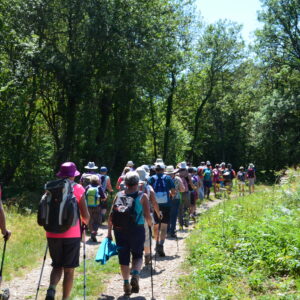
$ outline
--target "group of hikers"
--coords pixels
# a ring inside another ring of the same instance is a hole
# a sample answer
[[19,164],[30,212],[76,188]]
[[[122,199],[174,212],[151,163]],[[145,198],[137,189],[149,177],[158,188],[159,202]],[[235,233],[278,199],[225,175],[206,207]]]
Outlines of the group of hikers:
[[[38,223],[46,229],[47,243],[52,261],[52,268],[49,285],[45,300],[55,300],[56,287],[63,275],[63,300],[70,299],[74,275],[74,269],[79,266],[80,244],[83,230],[89,230],[92,243],[97,241],[97,232],[106,217],[108,227],[107,238],[113,240],[113,235],[118,251],[118,255],[121,272],[123,279],[123,289],[126,296],[139,292],[139,277],[143,264],[143,255],[145,265],[150,266],[152,262],[152,237],[155,242],[155,256],[162,257],[166,256],[164,245],[167,237],[177,238],[177,220],[180,230],[189,226],[190,218],[195,221],[197,199],[203,200],[206,196],[210,201],[210,188],[214,188],[215,198],[224,190],[229,195],[232,190],[233,181],[236,177],[240,193],[244,194],[244,184],[248,181],[250,193],[254,191],[254,183],[256,178],[254,165],[250,163],[247,170],[240,166],[238,173],[234,171],[231,164],[215,164],[214,168],[209,161],[200,163],[197,168],[183,161],[176,166],[164,164],[163,160],[158,158],[153,165],[142,165],[136,168],[132,161],[128,161],[116,184],[117,193],[113,199],[113,190],[107,167],[103,166],[99,168],[92,162],[88,162],[78,184],[74,179],[80,175],[74,162],[66,162],[61,165],[57,176],[61,179],[49,182],[45,186],[45,193],[40,202],[38,212]],[[11,233],[6,229],[4,213],[0,205],[0,227],[5,240],[9,238]],[[107,213],[109,194],[112,201],[109,213]]]

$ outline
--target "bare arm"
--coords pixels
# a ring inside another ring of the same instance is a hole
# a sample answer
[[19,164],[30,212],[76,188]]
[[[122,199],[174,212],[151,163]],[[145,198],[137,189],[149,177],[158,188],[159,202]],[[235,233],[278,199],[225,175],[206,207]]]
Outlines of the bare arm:
[[5,214],[3,208],[2,202],[0,199],[0,226],[1,232],[3,236],[6,239],[4,240],[8,240],[11,234],[11,233],[8,229],[7,231],[6,224]]
[[160,216],[160,212],[158,204],[156,200],[155,194],[153,190],[154,189],[150,189],[150,196],[149,198],[151,203],[153,207],[155,212],[156,212],[157,216]]
[[143,207],[143,211],[146,222],[147,220],[148,226],[152,227],[152,219],[150,214],[150,210],[148,198],[147,194],[143,194],[143,196],[141,200],[142,205]]
[[90,216],[85,199],[85,194],[83,194],[83,195],[79,202],[79,206],[80,214],[84,223],[87,225],[88,225],[90,218]]
[[110,211],[108,217],[108,229],[107,238],[112,239],[112,225],[113,227],[112,221],[112,217],[111,217],[114,204],[117,198],[117,195],[116,195],[112,203]]
[[113,191],[110,178],[108,178],[107,181],[107,188],[110,193],[114,192]]

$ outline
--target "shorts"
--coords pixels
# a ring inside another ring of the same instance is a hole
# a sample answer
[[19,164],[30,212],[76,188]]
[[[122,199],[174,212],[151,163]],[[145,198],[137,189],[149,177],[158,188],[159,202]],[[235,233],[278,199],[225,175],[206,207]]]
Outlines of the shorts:
[[249,184],[248,182],[249,186],[253,186],[254,184],[255,179],[253,178],[248,178],[248,180]]
[[48,242],[49,249],[51,260],[52,258],[52,267],[75,268],[79,266],[79,262],[80,244],[81,238],[47,238]]
[[203,183],[205,188],[211,188],[212,186],[212,181],[204,181]]
[[126,232],[118,230],[114,230],[114,235],[116,240],[116,244],[118,247],[118,252],[119,264],[128,266],[130,262],[130,256],[131,254],[133,259],[143,258],[143,254],[145,238],[145,231],[144,224],[141,225],[137,225],[131,228]]
[[166,224],[168,224],[170,221],[170,214],[171,208],[168,206],[163,206],[159,205],[159,209],[162,213],[163,214],[163,218],[160,220],[157,215],[155,211],[154,214],[155,225],[156,224],[158,224],[160,222]]
[[100,205],[101,209],[107,209],[108,205],[107,204],[107,200],[100,200]]

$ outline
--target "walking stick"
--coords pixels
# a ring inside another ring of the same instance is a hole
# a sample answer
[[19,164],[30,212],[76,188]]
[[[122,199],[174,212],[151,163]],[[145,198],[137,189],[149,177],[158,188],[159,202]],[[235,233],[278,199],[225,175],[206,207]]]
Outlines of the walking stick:
[[[158,246],[159,242],[159,238],[161,226],[161,219],[159,219],[159,225],[157,234],[156,243]],[[157,247],[156,245],[155,258],[155,262],[154,267],[156,267],[157,255]]]
[[4,261],[5,254],[6,250],[6,245],[7,241],[8,240],[4,239],[4,244],[2,258],[1,264],[0,275],[0,285],[2,281],[2,276]]
[[83,256],[84,272],[84,285],[83,283],[84,291],[84,300],[86,300],[86,226],[84,223],[83,228]]
[[152,231],[150,225],[149,227],[150,243],[150,267],[151,283],[151,296],[152,294],[151,300],[154,300],[153,291],[153,274],[152,259]]
[[37,288],[35,300],[37,300],[40,286],[41,281],[44,267],[47,254],[48,248],[48,242],[46,245],[46,248],[43,260],[42,268],[41,270],[39,279]]

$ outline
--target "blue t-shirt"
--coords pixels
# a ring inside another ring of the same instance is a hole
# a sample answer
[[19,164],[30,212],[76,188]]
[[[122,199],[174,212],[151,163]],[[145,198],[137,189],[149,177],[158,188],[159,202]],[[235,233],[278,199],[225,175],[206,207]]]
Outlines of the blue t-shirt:
[[156,193],[156,187],[159,180],[160,179],[164,180],[163,181],[164,190],[167,195],[167,199],[168,199],[167,203],[159,203],[160,206],[171,206],[171,200],[169,194],[170,190],[174,188],[175,190],[175,186],[174,182],[170,176],[163,174],[157,174],[149,178],[148,182],[153,188]]

